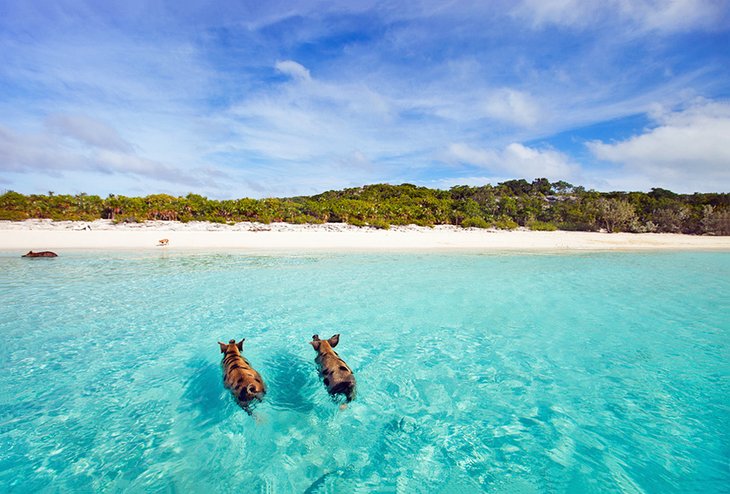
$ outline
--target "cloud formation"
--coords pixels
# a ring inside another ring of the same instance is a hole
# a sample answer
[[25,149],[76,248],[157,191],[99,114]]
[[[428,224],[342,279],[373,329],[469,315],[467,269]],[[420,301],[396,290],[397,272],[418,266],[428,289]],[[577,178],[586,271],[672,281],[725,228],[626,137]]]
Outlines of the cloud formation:
[[540,115],[540,111],[538,105],[531,96],[523,92],[510,89],[501,89],[493,93],[488,99],[486,105],[486,111],[487,115],[500,120],[511,122],[524,127],[531,127],[538,123]]
[[513,11],[515,15],[529,20],[534,28],[549,25],[567,26],[573,28],[583,28],[600,23],[610,22],[627,23],[630,28],[651,31],[679,32],[697,28],[716,28],[728,16],[727,5],[724,1],[702,0],[634,0],[630,1],[616,0],[522,0]]
[[682,191],[717,190],[730,182],[730,102],[701,102],[681,111],[669,111],[658,109],[653,115],[654,125],[640,134],[621,141],[609,143],[598,141],[589,142],[588,146],[597,158],[621,165],[623,174],[628,177],[634,176],[648,184],[654,184]]
[[579,176],[579,166],[563,153],[550,149],[535,149],[519,143],[512,143],[500,150],[480,149],[474,148],[462,143],[454,143],[449,148],[448,154],[451,159],[464,164],[474,165],[485,169],[495,176],[508,177],[535,178],[544,177],[554,181],[560,180],[573,181]]
[[0,126],[0,171],[21,174],[36,174],[41,173],[58,178],[64,177],[64,172],[88,172],[104,175],[129,175],[174,184],[184,185],[191,188],[218,186],[217,180],[228,177],[224,172],[212,168],[192,170],[184,170],[169,164],[139,156],[118,134],[114,129],[101,122],[79,115],[52,116],[48,121],[48,129],[34,134],[21,134]]
[[[81,183],[111,191],[187,193],[192,190],[216,197],[295,195],[372,182],[453,183],[464,180],[548,177],[603,187],[644,188],[673,173],[682,178],[679,156],[699,162],[713,182],[696,182],[697,186],[730,189],[730,179],[719,170],[725,158],[716,138],[725,130],[726,118],[709,110],[714,104],[724,108],[730,77],[730,55],[724,48],[730,35],[727,2],[714,0],[540,0],[477,2],[422,1],[415,4],[384,4],[375,0],[229,3],[214,10],[197,1],[182,0],[173,7],[135,0],[122,4],[61,0],[38,8],[25,2],[6,2],[0,21],[0,183],[25,192],[70,187]],[[687,106],[700,95],[706,103]],[[650,113],[654,107],[667,108],[660,114]]]
[[130,153],[133,151],[131,145],[121,137],[117,131],[106,123],[94,118],[84,115],[77,115],[58,114],[49,116],[46,120],[47,127],[61,136],[69,137],[92,147],[125,153]]
[[284,61],[278,61],[275,66],[276,70],[291,77],[295,79],[300,80],[306,81],[311,79],[310,71],[302,65],[294,61],[290,60]]

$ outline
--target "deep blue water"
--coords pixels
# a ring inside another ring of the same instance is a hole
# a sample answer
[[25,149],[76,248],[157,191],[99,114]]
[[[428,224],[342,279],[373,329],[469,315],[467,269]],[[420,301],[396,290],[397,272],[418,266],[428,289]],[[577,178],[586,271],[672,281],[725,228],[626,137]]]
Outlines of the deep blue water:
[[[15,254],[0,254],[0,491],[5,492],[291,492],[518,492],[728,492],[730,484],[730,253],[612,253],[572,255],[370,254],[327,254],[279,256],[172,254],[66,254],[56,259],[22,259]],[[249,417],[223,388],[218,341],[245,337],[244,353],[268,384],[269,394]],[[338,350],[358,378],[358,398],[343,411],[329,397],[317,375],[310,338],[341,333]]]

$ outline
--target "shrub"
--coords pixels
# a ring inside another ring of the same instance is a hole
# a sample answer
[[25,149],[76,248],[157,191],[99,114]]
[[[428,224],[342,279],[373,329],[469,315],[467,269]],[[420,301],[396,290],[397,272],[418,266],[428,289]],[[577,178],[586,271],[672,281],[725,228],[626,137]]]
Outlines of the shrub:
[[629,230],[632,224],[636,221],[637,217],[634,207],[628,202],[624,200],[611,198],[610,199],[600,198],[598,201],[599,218],[601,225],[605,227],[608,232],[611,233]]
[[512,230],[518,228],[519,226],[515,221],[507,217],[503,217],[495,222],[495,227],[499,229],[506,230]]
[[713,207],[713,206],[708,205],[703,208],[703,214],[701,222],[703,232],[712,235],[730,235],[730,210],[720,210]]
[[550,222],[546,222],[534,220],[525,225],[531,230],[538,231],[553,231],[557,230],[557,226]]
[[657,232],[658,226],[654,222],[650,221],[642,223],[637,219],[633,221],[629,228],[630,231],[636,233],[652,233]]
[[347,223],[353,226],[359,227],[363,227],[368,226],[366,222],[360,219],[353,217],[351,217],[347,219]]
[[481,217],[470,217],[463,220],[460,226],[464,228],[482,228],[484,229],[489,228],[490,225]]
[[25,220],[29,217],[27,213],[20,211],[5,210],[0,212],[0,220],[19,221]]
[[683,225],[685,225],[687,220],[690,216],[690,211],[689,207],[681,205],[671,207],[666,207],[655,210],[652,215],[652,222],[656,225],[655,230],[668,233],[681,233]]
[[390,229],[390,225],[387,221],[380,219],[375,219],[368,222],[368,226],[378,229],[382,229],[386,230]]
[[290,218],[289,218],[288,222],[291,224],[304,224],[308,223],[308,220],[306,216],[302,215],[297,215]]

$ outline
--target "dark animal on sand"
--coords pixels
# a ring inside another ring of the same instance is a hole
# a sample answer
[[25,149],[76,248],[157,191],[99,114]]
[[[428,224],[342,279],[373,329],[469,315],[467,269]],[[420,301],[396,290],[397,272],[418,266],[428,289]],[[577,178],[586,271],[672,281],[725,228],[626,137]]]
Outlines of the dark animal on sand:
[[310,343],[318,354],[315,360],[319,366],[320,374],[327,389],[330,394],[334,395],[343,394],[348,402],[352,401],[355,396],[355,387],[356,383],[354,375],[349,367],[339,356],[333,349],[339,342],[340,334],[336,334],[327,340],[320,340],[319,335],[313,335],[312,340]]
[[56,253],[49,251],[34,252],[31,250],[26,254],[21,257],[58,257]]
[[224,355],[223,360],[224,382],[225,386],[231,390],[239,404],[248,411],[248,406],[255,401],[261,401],[266,392],[266,388],[260,375],[241,354],[244,339],[238,342],[231,338],[228,344],[219,342],[220,350]]

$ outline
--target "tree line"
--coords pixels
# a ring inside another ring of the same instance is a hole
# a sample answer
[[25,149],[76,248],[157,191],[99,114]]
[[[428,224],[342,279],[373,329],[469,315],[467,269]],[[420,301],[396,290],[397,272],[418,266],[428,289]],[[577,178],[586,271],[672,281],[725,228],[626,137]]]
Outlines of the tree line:
[[25,195],[10,190],[0,195],[0,220],[18,221],[33,218],[92,221],[98,219],[110,219],[116,222],[140,222],[148,220],[179,221],[205,221],[223,223],[243,222],[342,223],[386,229],[393,225],[414,225],[427,226],[448,224],[466,227],[512,229],[522,226],[535,230],[563,230],[623,232],[661,232],[695,234],[730,235],[730,193],[678,194],[662,188],[654,188],[649,192],[599,192],[560,181],[552,183],[543,177],[529,182],[523,179],[506,181],[494,186],[455,186],[448,190],[432,189],[409,184],[377,184],[326,192],[317,195],[284,198],[213,200],[194,193],[179,197],[163,194],[133,197],[112,194],[105,198],[88,194],[65,195],[52,193]]

